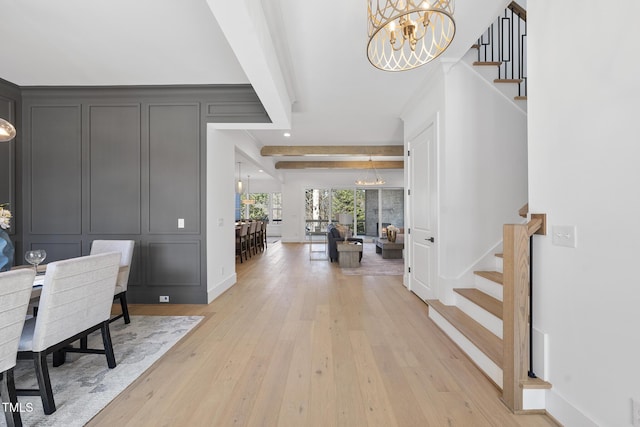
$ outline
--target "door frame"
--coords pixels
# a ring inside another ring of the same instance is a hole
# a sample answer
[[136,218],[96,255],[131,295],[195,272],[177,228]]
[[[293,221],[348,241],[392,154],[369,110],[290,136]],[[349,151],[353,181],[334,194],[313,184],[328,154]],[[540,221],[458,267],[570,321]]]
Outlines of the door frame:
[[[433,286],[435,299],[440,297],[439,274],[440,256],[439,252],[440,244],[440,223],[439,219],[441,190],[440,185],[440,144],[441,140],[440,125],[440,113],[436,112],[431,115],[420,126],[416,127],[410,135],[405,141],[405,222],[410,230],[414,226],[411,222],[413,207],[409,193],[411,191],[418,191],[410,186],[411,182],[412,166],[408,154],[411,149],[411,141],[415,140],[418,136],[427,130],[430,126],[434,126],[435,143],[433,160],[433,164],[428,166],[435,168],[434,178],[435,180],[435,196],[433,199],[435,206],[433,209],[435,213],[433,220],[435,242],[432,249],[435,251],[434,260],[435,269]],[[411,285],[412,283],[412,273],[409,272],[410,262],[412,259],[412,241],[413,237],[410,232],[405,235],[405,264],[404,283],[408,290],[413,292]]]

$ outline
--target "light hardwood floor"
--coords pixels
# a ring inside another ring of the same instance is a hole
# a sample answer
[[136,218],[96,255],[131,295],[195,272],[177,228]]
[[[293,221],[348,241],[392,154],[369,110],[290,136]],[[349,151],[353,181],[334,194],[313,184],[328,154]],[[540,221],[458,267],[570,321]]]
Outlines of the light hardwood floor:
[[307,245],[274,243],[265,252],[242,264],[237,264],[238,283],[210,305],[132,305],[131,314],[180,315],[206,315],[199,326],[181,341],[92,420],[88,426],[344,426],[554,426],[553,420],[543,415],[514,416],[501,404],[499,391],[428,318],[427,306],[403,286],[401,276],[344,276],[337,264],[326,261],[310,261]]

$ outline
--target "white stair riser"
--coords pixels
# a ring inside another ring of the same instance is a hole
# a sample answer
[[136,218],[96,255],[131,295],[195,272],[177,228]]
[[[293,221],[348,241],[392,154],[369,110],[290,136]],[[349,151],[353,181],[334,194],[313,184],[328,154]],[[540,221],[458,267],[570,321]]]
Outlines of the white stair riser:
[[429,309],[429,317],[448,335],[450,339],[460,347],[489,378],[500,388],[502,388],[502,383],[503,373],[501,368],[499,367],[488,357],[469,340],[435,310]]
[[518,84],[514,83],[495,83],[494,81],[495,86],[506,96],[511,99],[513,99],[517,96],[519,95],[518,90]]
[[516,105],[524,111],[527,112],[527,101],[525,100],[515,100]]
[[469,316],[474,320],[493,333],[493,334],[502,339],[503,335],[503,324],[502,320],[466,298],[462,295],[456,293],[456,306]]
[[495,84],[494,81],[498,76],[499,73],[498,66],[492,65],[474,65],[473,67],[478,73],[483,78],[492,84]]
[[[462,60],[466,62],[467,64],[472,65],[474,61],[478,61],[478,50],[473,48],[467,51]],[[497,78],[497,76],[493,78]]]
[[523,389],[523,410],[529,410],[546,409],[546,389]]
[[496,271],[503,273],[503,258],[499,257],[495,257],[495,265]]
[[475,287],[485,293],[503,302],[503,286],[495,282],[480,276],[475,275]]

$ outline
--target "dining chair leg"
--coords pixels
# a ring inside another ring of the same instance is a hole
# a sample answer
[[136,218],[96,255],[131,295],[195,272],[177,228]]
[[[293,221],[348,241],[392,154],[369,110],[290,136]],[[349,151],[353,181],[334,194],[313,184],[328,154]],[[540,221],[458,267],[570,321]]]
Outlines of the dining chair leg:
[[8,427],[21,427],[22,423],[14,380],[13,368],[11,368],[1,374],[0,385],[0,393],[2,397],[3,407],[6,423]]
[[117,295],[120,301],[122,312],[124,319],[124,323],[126,324],[130,324],[130,317],[129,315],[127,302],[126,295],[126,291],[123,292]]
[[[52,362],[53,367],[58,367],[62,365],[66,362],[66,352],[63,348],[59,350],[53,352],[53,364]],[[85,347],[81,347],[86,349],[86,344],[85,342]]]
[[109,321],[102,322],[101,330],[104,347],[108,365],[109,368],[112,369],[116,367],[116,362],[111,339],[109,327]]
[[56,408],[52,389],[47,365],[46,352],[34,352],[34,361],[36,376],[38,383],[44,411],[45,415],[50,415],[56,411]]

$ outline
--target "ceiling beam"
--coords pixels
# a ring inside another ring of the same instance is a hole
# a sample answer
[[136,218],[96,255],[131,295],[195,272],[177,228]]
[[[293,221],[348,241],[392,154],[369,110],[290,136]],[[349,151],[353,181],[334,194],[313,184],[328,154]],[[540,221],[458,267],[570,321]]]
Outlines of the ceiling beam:
[[404,169],[404,161],[280,161],[275,164],[275,169],[367,169],[374,167],[377,169]]
[[404,156],[404,147],[401,145],[365,146],[361,145],[341,146],[331,145],[333,146],[262,146],[261,153],[262,156],[294,156],[347,155],[354,156]]

